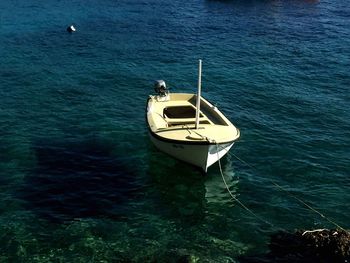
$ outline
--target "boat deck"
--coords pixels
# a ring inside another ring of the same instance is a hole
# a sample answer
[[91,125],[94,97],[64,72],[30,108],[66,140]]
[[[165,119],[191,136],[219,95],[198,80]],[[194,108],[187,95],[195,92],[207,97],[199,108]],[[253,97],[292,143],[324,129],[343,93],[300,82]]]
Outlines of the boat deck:
[[206,100],[201,97],[201,108],[198,129],[195,129],[195,116],[196,110],[195,103],[196,95],[192,94],[177,93],[175,94],[170,94],[170,98],[167,100],[161,100],[156,96],[150,96],[148,103],[147,118],[151,132],[160,139],[171,141],[175,141],[195,143],[197,142],[214,143],[225,143],[235,141],[239,136],[239,130],[215,107]]

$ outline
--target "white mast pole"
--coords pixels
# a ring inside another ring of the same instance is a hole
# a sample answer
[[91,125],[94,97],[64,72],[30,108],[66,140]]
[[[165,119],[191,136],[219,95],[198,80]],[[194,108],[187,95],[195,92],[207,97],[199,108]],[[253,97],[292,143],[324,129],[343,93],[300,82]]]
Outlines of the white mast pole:
[[198,129],[199,127],[199,123],[200,107],[201,89],[201,84],[202,66],[202,60],[199,60],[199,64],[198,81],[198,90],[197,94],[196,111],[196,117],[195,128]]

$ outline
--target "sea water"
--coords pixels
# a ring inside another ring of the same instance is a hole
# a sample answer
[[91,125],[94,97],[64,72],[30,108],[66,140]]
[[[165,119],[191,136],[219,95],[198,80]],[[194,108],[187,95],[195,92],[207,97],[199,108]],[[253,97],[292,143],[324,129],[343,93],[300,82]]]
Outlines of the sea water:
[[[242,257],[266,253],[270,235],[279,230],[310,229],[334,226],[293,198],[290,194],[300,198],[326,216],[345,228],[349,227],[350,175],[350,9],[347,1],[277,0],[195,0],[191,1],[141,0],[91,0],[29,1],[1,0],[0,8],[0,262],[136,262],[190,260],[204,262],[239,262]],[[218,164],[213,165],[205,176],[197,170],[156,150],[148,138],[145,117],[146,98],[153,92],[153,79],[164,79],[172,92],[196,92],[198,58],[203,60],[203,79],[202,94],[216,105],[241,130],[241,138],[221,162],[230,190],[251,212],[246,210],[230,197],[222,181]],[[65,30],[71,23],[78,30],[72,35]],[[272,182],[282,186],[288,193],[277,188]]]

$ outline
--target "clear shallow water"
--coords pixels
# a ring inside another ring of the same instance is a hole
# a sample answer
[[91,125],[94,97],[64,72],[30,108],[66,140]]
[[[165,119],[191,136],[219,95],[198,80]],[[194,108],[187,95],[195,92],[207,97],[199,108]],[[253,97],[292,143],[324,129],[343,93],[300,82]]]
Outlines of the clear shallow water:
[[[24,3],[20,1],[1,1],[0,6],[0,223],[0,261],[50,262],[55,260],[64,262],[136,261],[171,261],[187,254],[204,262],[239,261],[240,256],[264,253],[270,234],[279,229],[333,227],[270,184],[273,179],[343,226],[349,227],[350,118],[348,86],[350,82],[350,11],[346,1],[169,1],[59,1],[52,3],[31,0]],[[148,140],[144,117],[145,100],[153,90],[153,80],[163,78],[174,91],[193,92],[195,88],[197,61],[200,57],[204,60],[203,95],[215,102],[241,130],[242,138],[231,151],[257,168],[253,170],[232,157],[223,159],[224,170],[231,189],[241,201],[257,214],[272,223],[274,228],[260,221],[231,200],[221,180],[217,164],[204,177],[193,168],[159,153]],[[64,29],[75,22],[78,32],[70,35]]]

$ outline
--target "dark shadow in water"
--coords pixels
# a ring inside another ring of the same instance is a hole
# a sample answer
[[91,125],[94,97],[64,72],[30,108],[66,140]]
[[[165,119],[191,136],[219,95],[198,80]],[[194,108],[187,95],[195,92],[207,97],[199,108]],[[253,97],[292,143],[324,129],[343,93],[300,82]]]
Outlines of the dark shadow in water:
[[128,201],[136,198],[143,185],[137,177],[136,173],[136,169],[132,168],[132,160],[113,155],[116,150],[117,146],[93,140],[87,140],[80,142],[50,143],[38,142],[34,147],[37,163],[36,167],[25,179],[23,186],[17,194],[19,198],[23,199],[26,208],[33,211],[41,217],[52,221],[61,222],[88,217],[107,217],[121,220],[126,219],[127,215],[130,211],[128,208]]
[[281,3],[285,2],[290,3],[317,3],[320,1],[318,0],[278,0],[206,0],[207,3],[213,2],[213,3],[217,2],[219,3],[236,4],[251,4],[268,3]]
[[274,3],[279,1],[277,0],[206,0],[207,5],[208,4],[212,4],[219,3],[232,5],[241,6],[247,6],[259,4],[264,3]]
[[206,175],[201,171],[195,167],[174,159],[152,147],[150,147],[149,166],[147,173],[152,181],[155,190],[153,193],[157,202],[154,202],[156,206],[156,210],[161,212],[162,216],[167,217],[172,220],[180,220],[182,225],[183,226],[196,224],[204,218],[205,214],[205,188],[204,181]]
[[211,9],[218,10],[225,10],[221,8],[225,8],[234,9],[238,12],[243,11],[239,8],[253,8],[253,10],[258,7],[264,10],[266,9],[275,13],[281,13],[285,12],[278,7],[293,8],[300,12],[299,8],[311,8],[311,10],[314,10],[314,7],[318,6],[320,0],[206,0],[205,2],[207,7]]

